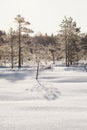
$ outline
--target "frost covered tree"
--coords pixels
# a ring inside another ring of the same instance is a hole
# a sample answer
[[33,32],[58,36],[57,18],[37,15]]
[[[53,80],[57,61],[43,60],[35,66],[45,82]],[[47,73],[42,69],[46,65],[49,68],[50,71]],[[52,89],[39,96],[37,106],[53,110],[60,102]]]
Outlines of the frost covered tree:
[[25,20],[24,17],[20,16],[22,15],[17,15],[15,19],[18,24],[18,37],[19,51],[19,56],[18,67],[21,68],[22,58],[21,51],[22,47],[21,49],[21,41],[22,43],[21,39],[22,41],[21,36],[22,31],[23,32],[28,33],[32,33],[33,31],[32,30],[27,28],[26,25],[30,25],[30,23]]
[[39,43],[36,42],[38,41],[34,39],[33,43],[32,44],[32,51],[33,59],[36,64],[37,67],[35,68],[37,68],[36,73],[36,79],[38,79],[40,67],[41,67],[42,62],[45,62],[47,59],[46,54],[46,50],[45,46]]
[[73,63],[76,57],[78,58],[79,45],[78,47],[79,38],[80,28],[78,28],[75,21],[73,21],[73,20],[70,16],[69,18],[65,17],[60,26],[61,28],[60,32],[62,36],[62,41],[65,47],[65,52],[66,66],[68,66]]

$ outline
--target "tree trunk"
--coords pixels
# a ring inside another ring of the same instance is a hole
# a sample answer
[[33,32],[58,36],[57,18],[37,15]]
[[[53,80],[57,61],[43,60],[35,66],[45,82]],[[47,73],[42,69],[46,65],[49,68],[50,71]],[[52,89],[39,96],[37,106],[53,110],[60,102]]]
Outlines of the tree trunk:
[[37,68],[36,77],[36,81],[38,79],[39,71],[40,61],[38,61],[37,64]]
[[21,26],[19,22],[19,61],[18,65],[19,63],[18,68],[21,68]]

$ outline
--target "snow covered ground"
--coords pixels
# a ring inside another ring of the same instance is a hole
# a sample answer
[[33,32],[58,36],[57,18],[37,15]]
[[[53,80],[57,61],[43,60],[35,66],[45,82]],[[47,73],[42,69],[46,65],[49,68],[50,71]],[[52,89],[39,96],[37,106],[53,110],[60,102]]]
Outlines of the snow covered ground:
[[[83,69],[74,67],[67,68],[62,66],[56,66],[51,69],[47,69],[43,71],[41,71],[39,76],[40,78],[40,83],[45,87],[40,87],[38,83],[35,79],[35,68],[23,69],[19,71],[18,70],[14,71],[12,71],[8,68],[7,70],[6,68],[0,69],[0,130],[87,130],[87,72],[83,71]],[[49,98],[52,96],[51,94],[55,95],[56,93],[56,98]]]

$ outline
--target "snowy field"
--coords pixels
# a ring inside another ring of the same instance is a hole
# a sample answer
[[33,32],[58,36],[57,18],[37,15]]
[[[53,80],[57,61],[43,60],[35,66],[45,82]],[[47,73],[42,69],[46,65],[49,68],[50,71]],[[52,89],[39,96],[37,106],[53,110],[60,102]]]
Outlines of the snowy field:
[[1,68],[0,71],[0,130],[87,130],[87,72],[84,71],[84,69],[73,67],[68,68],[61,66],[56,66],[51,69],[47,69],[43,71],[41,71],[39,76],[40,78],[40,82],[43,86],[40,87],[38,83],[35,79],[35,68],[30,68],[27,70],[26,68],[19,71],[17,70],[13,71],[8,68]]

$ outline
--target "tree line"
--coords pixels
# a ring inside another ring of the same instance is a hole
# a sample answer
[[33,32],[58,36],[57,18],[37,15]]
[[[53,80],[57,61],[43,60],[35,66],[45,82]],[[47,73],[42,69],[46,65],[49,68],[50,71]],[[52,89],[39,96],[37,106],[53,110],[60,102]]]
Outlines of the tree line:
[[46,61],[44,62],[53,61],[53,63],[54,65],[56,60],[61,60],[65,62],[66,66],[74,65],[79,64],[80,59],[81,60],[85,60],[86,62],[87,52],[87,34],[83,33],[81,33],[80,28],[81,27],[77,27],[77,23],[70,17],[64,17],[64,18],[59,26],[60,26],[60,30],[59,30],[57,35],[53,35],[53,33],[50,37],[48,34],[43,35],[43,34],[32,36],[29,34],[35,32],[27,26],[30,25],[30,22],[26,21],[25,18],[20,15],[17,15],[15,18],[16,23],[17,21],[17,29],[15,30],[12,28],[11,27],[9,33],[7,33],[4,31],[0,30],[0,66],[11,66],[11,68],[18,66],[18,68],[21,68],[22,66],[29,65],[30,61],[33,61],[38,63],[41,61]]

